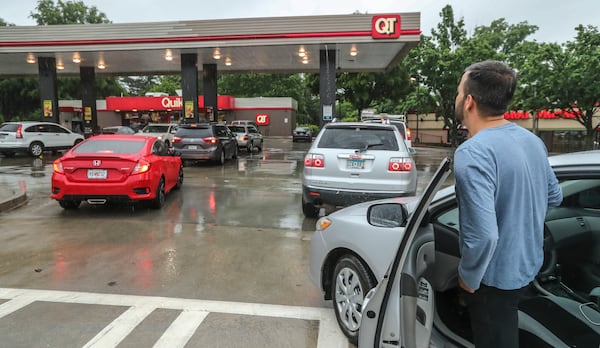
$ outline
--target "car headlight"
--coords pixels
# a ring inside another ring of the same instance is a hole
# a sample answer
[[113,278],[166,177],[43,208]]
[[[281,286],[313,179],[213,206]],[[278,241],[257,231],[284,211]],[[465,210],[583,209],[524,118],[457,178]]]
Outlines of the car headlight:
[[328,228],[332,223],[327,217],[323,217],[319,219],[318,218],[316,225],[316,230],[321,231],[322,231]]

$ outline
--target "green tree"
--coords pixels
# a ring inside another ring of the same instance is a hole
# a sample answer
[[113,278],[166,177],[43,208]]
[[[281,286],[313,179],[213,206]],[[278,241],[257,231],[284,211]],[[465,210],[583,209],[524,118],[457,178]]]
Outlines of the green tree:
[[158,84],[151,86],[147,92],[164,92],[170,95],[177,95],[177,90],[181,88],[181,75],[165,75],[163,76],[158,76]]
[[87,7],[83,1],[68,1],[64,2],[60,0],[55,4],[53,0],[38,0],[35,12],[30,12],[30,18],[34,19],[38,25],[78,24],[90,24],[111,23],[108,19],[105,13],[99,11],[95,6]]

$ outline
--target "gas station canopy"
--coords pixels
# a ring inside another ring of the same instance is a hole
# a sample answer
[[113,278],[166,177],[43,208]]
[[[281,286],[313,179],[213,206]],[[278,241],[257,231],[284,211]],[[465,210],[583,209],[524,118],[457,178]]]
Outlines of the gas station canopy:
[[81,67],[95,67],[96,76],[129,75],[158,75],[181,74],[181,54],[198,54],[197,66],[201,71],[203,64],[216,64],[219,73],[290,73],[309,72],[318,73],[320,68],[320,55],[332,50],[336,52],[336,70],[346,72],[372,71],[381,72],[389,70],[412,48],[418,44],[421,35],[419,13],[390,14],[363,14],[211,20],[113,24],[88,24],[37,26],[14,26],[0,27],[0,76],[9,77],[38,76],[37,60],[41,57],[55,57],[58,76],[79,76]]

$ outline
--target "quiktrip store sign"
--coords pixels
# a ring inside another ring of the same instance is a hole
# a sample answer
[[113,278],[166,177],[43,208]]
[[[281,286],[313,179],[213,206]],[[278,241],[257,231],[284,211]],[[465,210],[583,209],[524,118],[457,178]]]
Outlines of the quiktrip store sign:
[[260,114],[256,114],[256,119],[255,117],[256,123],[256,124],[260,126],[264,126],[269,125],[270,121],[269,114],[259,113]]
[[400,37],[401,31],[401,19],[400,15],[377,15],[372,17],[372,37],[375,39],[396,39]]
[[[113,111],[151,111],[181,111],[184,105],[182,97],[178,96],[150,97],[143,96],[135,97],[106,97],[106,109]],[[218,96],[217,104],[219,110],[229,110],[234,108],[234,97],[230,96]],[[200,109],[204,108],[204,96],[198,96],[198,105]]]

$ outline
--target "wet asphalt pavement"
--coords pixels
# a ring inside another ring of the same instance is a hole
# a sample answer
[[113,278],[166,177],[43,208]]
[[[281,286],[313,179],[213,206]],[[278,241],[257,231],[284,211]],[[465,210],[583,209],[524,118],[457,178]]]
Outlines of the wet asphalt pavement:
[[[320,293],[309,280],[308,273],[310,239],[316,220],[304,218],[301,209],[301,174],[304,156],[310,144],[292,143],[290,138],[266,138],[264,151],[251,154],[240,151],[240,158],[224,165],[202,164],[185,167],[183,188],[168,195],[165,207],[159,211],[138,207],[107,207],[84,204],[76,211],[64,211],[49,195],[52,162],[56,157],[48,154],[40,160],[28,157],[0,158],[0,185],[15,186],[27,191],[28,203],[16,209],[0,214],[0,336],[8,347],[143,347],[147,346],[184,347],[344,347],[348,345],[337,328],[330,303],[323,301]],[[418,147],[414,155],[419,173],[419,193],[424,187],[443,157],[452,153],[448,148]]]

